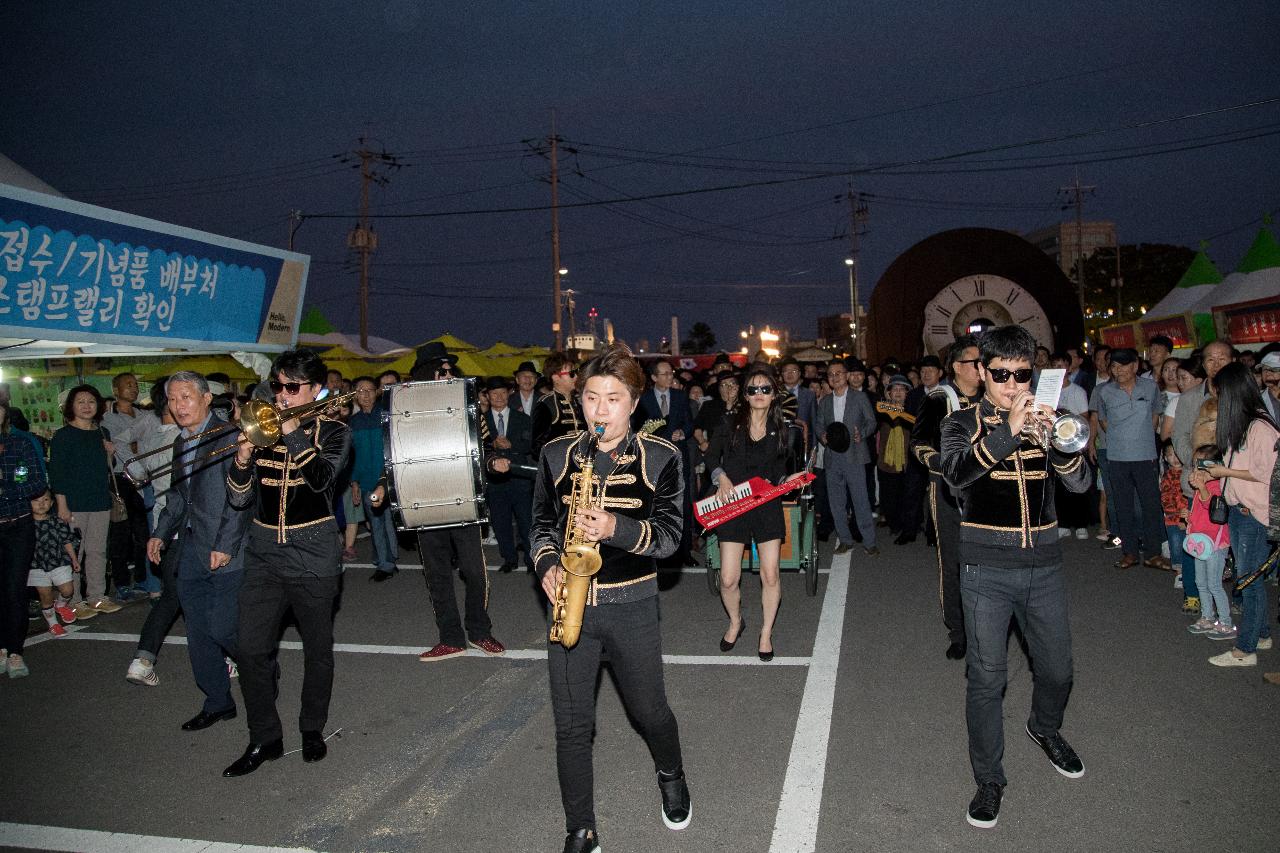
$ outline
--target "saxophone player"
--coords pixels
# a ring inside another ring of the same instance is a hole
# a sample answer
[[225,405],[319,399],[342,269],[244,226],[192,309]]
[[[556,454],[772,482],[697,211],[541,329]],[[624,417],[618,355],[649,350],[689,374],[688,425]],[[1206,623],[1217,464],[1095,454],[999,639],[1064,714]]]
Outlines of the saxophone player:
[[[683,477],[679,450],[664,438],[631,432],[630,421],[644,387],[644,371],[625,346],[614,344],[584,366],[578,378],[585,420],[596,429],[550,440],[542,451],[535,490],[532,541],[535,569],[554,610],[565,575],[561,556],[567,524],[572,515],[576,541],[597,544],[602,564],[590,582],[577,642],[571,648],[553,641],[548,654],[550,685],[556,730],[557,768],[566,825],[565,853],[588,853],[599,849],[593,794],[592,741],[595,724],[595,687],[603,651],[607,652],[627,711],[637,723],[655,762],[663,822],[673,830],[683,829],[690,822],[691,808],[683,771],[678,726],[667,700],[663,678],[656,561],[675,552],[682,534]],[[576,477],[589,460],[594,469],[595,497],[590,506],[570,506]]]

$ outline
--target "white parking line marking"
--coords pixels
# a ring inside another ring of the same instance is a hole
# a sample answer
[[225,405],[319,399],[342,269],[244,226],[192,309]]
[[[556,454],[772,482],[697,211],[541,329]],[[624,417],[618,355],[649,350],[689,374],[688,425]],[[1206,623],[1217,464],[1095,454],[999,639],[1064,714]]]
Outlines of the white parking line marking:
[[0,846],[57,851],[98,853],[317,853],[310,848],[248,845],[192,839],[105,832],[101,831],[0,822]]
[[[665,664],[680,665],[780,666],[809,666],[811,658],[806,657],[777,657],[771,662],[760,661],[757,657],[741,655],[733,656],[664,654],[663,659]],[[363,654],[402,655],[418,655],[424,650],[422,646],[359,644],[352,643],[334,643],[334,651]],[[63,640],[94,641],[137,642],[137,635],[111,632],[91,632],[82,630],[74,634],[69,633]],[[546,660],[547,652],[541,649],[508,649],[501,657],[514,660]],[[281,640],[280,649],[303,650],[301,641]],[[171,636],[164,639],[165,644],[186,645],[186,636]],[[468,649],[464,656],[480,658],[493,657],[477,649]]]
[[811,658],[774,828],[770,853],[810,853],[815,849],[835,695],[836,680],[849,581],[850,556],[834,557],[814,643],[814,654]]
[[[704,574],[708,571],[706,567],[695,566],[680,568],[658,568],[658,573]],[[375,569],[375,564],[369,563],[344,563],[344,569]],[[398,564],[397,569],[404,571],[421,571],[423,567],[419,564]],[[500,572],[500,565],[486,564],[486,570],[490,572]],[[521,567],[511,572],[517,574],[525,574],[525,569]],[[819,569],[817,574],[829,574],[829,569]]]

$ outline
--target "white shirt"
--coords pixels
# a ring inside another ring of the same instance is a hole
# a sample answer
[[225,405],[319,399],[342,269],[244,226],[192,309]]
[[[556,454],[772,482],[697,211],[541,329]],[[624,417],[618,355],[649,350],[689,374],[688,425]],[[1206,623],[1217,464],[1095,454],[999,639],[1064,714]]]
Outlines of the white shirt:
[[509,407],[500,410],[496,409],[491,410],[496,429],[499,436],[505,437],[510,421],[510,417],[511,411]]
[[832,394],[833,404],[833,422],[843,422],[843,417],[848,394],[847,389],[845,394]]
[[521,408],[524,413],[532,415],[535,393],[533,391],[527,396],[522,393],[519,395],[521,400]]
[[122,474],[124,463],[137,454],[129,445],[137,442],[140,446],[144,437],[161,424],[154,414],[135,407],[131,416],[115,410],[113,405],[113,410],[103,414],[102,423],[107,430],[115,449],[114,471]]

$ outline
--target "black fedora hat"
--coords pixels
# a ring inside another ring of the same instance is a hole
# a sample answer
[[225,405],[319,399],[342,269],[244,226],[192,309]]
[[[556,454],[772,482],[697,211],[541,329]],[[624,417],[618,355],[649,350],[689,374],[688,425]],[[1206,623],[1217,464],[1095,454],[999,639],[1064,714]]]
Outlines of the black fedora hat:
[[843,422],[832,422],[828,427],[826,433],[827,447],[835,453],[845,453],[849,448],[851,444],[851,436],[848,429]]
[[529,372],[537,375],[540,373],[532,361],[527,360],[522,362],[513,373],[513,376],[517,375],[523,372]]

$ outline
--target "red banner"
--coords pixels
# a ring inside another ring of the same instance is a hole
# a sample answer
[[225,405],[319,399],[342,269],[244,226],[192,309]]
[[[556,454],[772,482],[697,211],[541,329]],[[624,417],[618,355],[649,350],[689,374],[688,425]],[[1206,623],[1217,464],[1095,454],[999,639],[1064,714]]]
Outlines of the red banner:
[[1175,348],[1182,347],[1195,346],[1196,342],[1194,330],[1186,316],[1182,315],[1163,319],[1141,322],[1141,326],[1145,339],[1149,340],[1155,335],[1164,335],[1171,339]]
[[1265,299],[1234,306],[1214,309],[1225,316],[1228,336],[1233,344],[1267,343],[1280,341],[1280,299]]
[[1102,328],[1101,333],[1103,342],[1108,346],[1114,349],[1123,348],[1137,348],[1137,326],[1133,323],[1128,323]]

